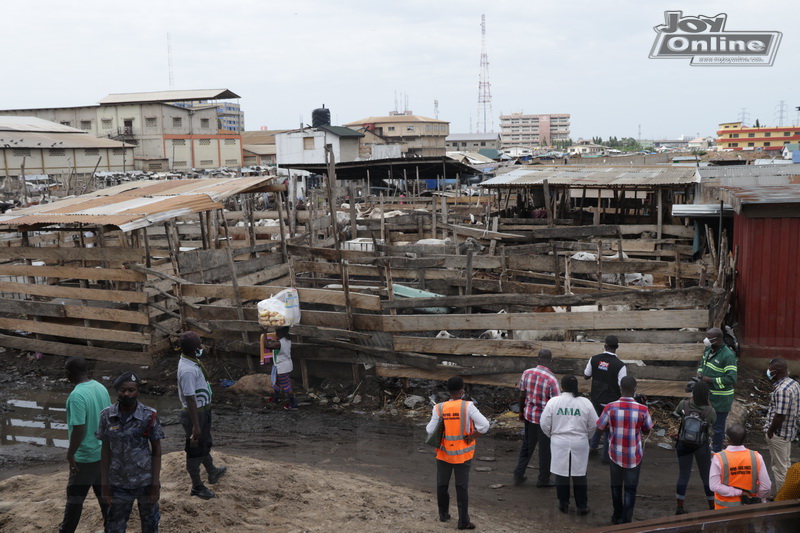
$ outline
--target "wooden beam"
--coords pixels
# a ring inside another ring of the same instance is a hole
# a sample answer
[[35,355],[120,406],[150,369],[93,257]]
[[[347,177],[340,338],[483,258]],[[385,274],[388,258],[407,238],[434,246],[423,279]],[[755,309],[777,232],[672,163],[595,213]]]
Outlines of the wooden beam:
[[141,262],[144,256],[144,250],[131,248],[55,248],[33,247],[5,248],[0,246],[0,261],[16,260],[23,259],[40,260],[54,263],[60,261],[106,261],[119,263],[128,262]]
[[[341,291],[334,290],[298,288],[298,296],[301,303],[327,304],[341,306],[345,306],[344,295]],[[232,286],[226,285],[210,285],[188,284],[183,286],[183,296],[188,297],[219,298],[231,299],[234,295]],[[241,296],[244,300],[261,300],[267,298],[288,287],[267,285],[257,286],[239,285]],[[381,311],[380,296],[352,293],[350,297],[353,306],[357,308],[377,311]],[[339,265],[333,265],[337,270]]]
[[140,282],[146,280],[146,276],[128,269],[98,268],[88,268],[64,266],[42,266],[20,265],[7,265],[0,265],[0,275],[11,276],[25,276],[46,277],[64,279],[76,279],[117,281]]
[[42,285],[26,283],[0,282],[0,293],[13,293],[56,298],[67,298],[131,303],[147,303],[147,295],[141,292],[131,291],[75,288],[52,285]]
[[40,352],[44,354],[67,356],[80,356],[87,359],[121,363],[135,366],[152,364],[152,358],[150,354],[139,351],[129,351],[104,348],[50,341],[46,341],[0,334],[0,346],[11,348],[22,351]]
[[0,318],[0,329],[17,330],[33,333],[84,340],[99,340],[115,342],[121,342],[150,345],[151,335],[130,331],[122,331],[114,329],[82,327],[71,324],[62,324],[41,321]]

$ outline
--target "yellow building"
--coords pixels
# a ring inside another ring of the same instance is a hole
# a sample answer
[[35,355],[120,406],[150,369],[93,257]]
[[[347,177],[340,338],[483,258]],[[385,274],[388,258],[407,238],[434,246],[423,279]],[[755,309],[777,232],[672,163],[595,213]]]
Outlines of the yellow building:
[[745,127],[742,122],[732,122],[719,124],[717,143],[718,148],[722,150],[748,150],[781,151],[785,145],[800,142],[800,126],[784,127]]
[[415,115],[408,111],[404,113],[393,113],[388,116],[375,116],[344,124],[344,126],[359,131],[368,131],[382,138],[388,143],[399,143],[403,157],[431,157],[444,156],[446,152],[446,144],[445,140],[449,133],[449,122]]

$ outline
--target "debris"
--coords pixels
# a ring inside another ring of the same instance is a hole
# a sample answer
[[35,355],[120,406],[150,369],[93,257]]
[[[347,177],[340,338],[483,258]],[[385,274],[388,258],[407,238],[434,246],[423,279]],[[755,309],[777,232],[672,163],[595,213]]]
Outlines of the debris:
[[660,447],[667,450],[671,450],[673,449],[671,445],[666,443],[658,443],[658,447]]
[[492,468],[483,466],[479,466],[474,468],[474,470],[477,472],[489,472],[493,470]]
[[492,484],[491,486],[490,484],[488,488],[493,489],[498,489],[504,487],[504,484]]
[[416,395],[410,395],[405,399],[404,404],[407,407],[411,409],[415,409],[425,404],[427,399],[422,396]]
[[493,457],[486,456],[482,457],[477,457],[478,462],[479,461],[490,462],[494,462],[497,460]]

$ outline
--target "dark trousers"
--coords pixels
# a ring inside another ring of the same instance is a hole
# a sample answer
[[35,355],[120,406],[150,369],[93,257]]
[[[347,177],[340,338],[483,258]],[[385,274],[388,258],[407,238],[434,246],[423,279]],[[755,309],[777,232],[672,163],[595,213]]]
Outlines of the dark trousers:
[[538,482],[550,482],[550,469],[551,455],[550,440],[541,429],[539,424],[535,424],[526,420],[525,422],[524,437],[519,454],[518,462],[513,475],[515,479],[522,480],[525,476],[525,471],[536,448],[538,442],[539,448],[539,467]]
[[[562,476],[555,474],[555,480],[556,492],[560,506],[565,507],[569,505],[570,499],[570,478],[572,481],[573,489],[576,505],[579,510],[588,509],[588,483],[586,475],[580,476]],[[572,457],[570,453],[569,464],[569,472],[572,471],[571,465],[572,461]]]
[[[601,437],[603,440],[603,451],[602,460],[603,464],[608,464],[610,460],[609,457],[609,439],[608,430],[602,431],[598,429],[594,433],[589,442],[590,446],[590,449],[596,449],[600,443]],[[592,402],[598,416],[601,416],[606,404],[600,404]]]
[[108,513],[108,506],[102,502],[100,461],[89,463],[77,463],[78,471],[70,473],[66,490],[67,500],[65,508],[63,521],[59,529],[59,533],[72,533],[77,529],[82,513],[83,505],[90,488],[94,491],[100,505],[105,524]]
[[730,413],[726,412],[722,412],[716,411],[716,419],[712,427],[713,434],[712,435],[712,450],[715,454],[723,450],[723,442],[725,433],[727,416]]
[[148,499],[150,485],[134,489],[111,486],[112,498],[112,504],[110,509],[108,523],[104,533],[125,533],[127,525],[132,509],[134,501],[137,500],[142,533],[157,533],[160,519],[159,503],[149,504]]
[[633,468],[624,468],[611,461],[610,464],[610,480],[613,508],[612,522],[621,523],[628,523],[632,521],[641,466],[640,464]]
[[709,486],[709,476],[711,460],[711,453],[708,444],[696,448],[689,448],[678,442],[676,447],[679,466],[679,475],[676,487],[676,498],[682,500],[685,496],[689,480],[691,475],[693,459],[696,461],[703,485],[705,493],[708,499],[713,499],[714,495]]
[[210,452],[213,445],[211,433],[211,426],[212,418],[210,409],[206,409],[198,412],[198,416],[200,424],[200,437],[194,447],[190,440],[192,433],[193,426],[189,413],[185,410],[181,412],[180,421],[184,429],[186,439],[185,443],[186,461],[186,467],[192,481],[193,488],[198,488],[204,486],[200,474],[201,463],[209,474],[216,470]]
[[452,472],[455,472],[455,484],[458,514],[458,526],[465,526],[470,523],[468,508],[468,494],[469,476],[471,464],[471,460],[458,464],[450,463],[437,459],[437,498],[439,517],[443,518],[449,515],[449,504],[450,500],[449,491],[449,484]]

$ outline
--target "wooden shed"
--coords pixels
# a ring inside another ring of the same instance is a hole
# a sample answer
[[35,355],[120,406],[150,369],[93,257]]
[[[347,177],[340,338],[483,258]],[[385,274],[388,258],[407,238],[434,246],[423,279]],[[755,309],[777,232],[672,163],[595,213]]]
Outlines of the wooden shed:
[[800,184],[766,186],[730,187],[720,189],[722,198],[734,207],[734,252],[737,257],[737,272],[735,293],[737,316],[742,336],[739,340],[744,358],[768,359],[782,357],[800,366],[800,276],[796,267],[800,261]]

